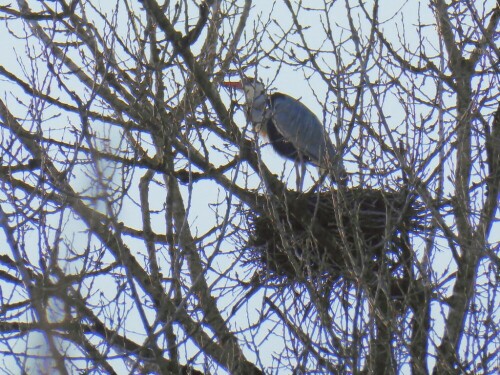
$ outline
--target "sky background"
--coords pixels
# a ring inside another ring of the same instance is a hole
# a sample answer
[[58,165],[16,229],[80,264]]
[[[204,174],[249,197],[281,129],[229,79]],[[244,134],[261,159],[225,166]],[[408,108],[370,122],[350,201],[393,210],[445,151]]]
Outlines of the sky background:
[[[292,25],[290,12],[284,3],[259,1],[254,4],[240,45],[245,46],[243,53],[257,46],[252,30],[266,25],[267,30],[257,49],[261,55],[269,51],[270,56],[261,60],[258,66],[232,65],[234,71],[244,68],[253,75],[258,76],[269,88],[270,92],[283,92],[301,101],[320,118],[330,133],[335,145],[345,141],[345,127],[350,120],[345,111],[340,111],[336,99],[318,73],[308,66],[294,66],[284,63],[289,59],[273,45]],[[416,50],[425,41],[429,55],[438,56],[442,53],[432,11],[425,1],[392,1],[389,6],[380,6],[379,21],[382,32],[389,42],[399,46],[402,40],[409,50]],[[254,269],[233,265],[240,252],[237,234],[219,242],[221,233],[218,231],[200,243],[200,252],[208,259],[216,249],[221,253],[213,259],[213,271],[208,278],[213,284],[214,295],[220,294],[219,302],[226,316],[245,293],[245,289],[228,287],[252,276]],[[29,58],[43,52],[44,48],[39,45],[28,45],[21,39],[15,39],[12,34],[23,36],[29,29],[18,21],[0,22],[0,38],[5,53],[0,54],[0,66],[36,83],[41,89],[61,98],[67,95],[57,89],[57,83],[46,79],[46,65]],[[208,232],[221,220],[230,203],[237,203],[237,199],[212,181],[204,180],[182,190],[190,228],[198,236]],[[330,21],[336,32],[335,39],[342,46],[338,51],[346,61],[352,60],[353,43],[350,39],[349,25],[344,2],[335,2],[327,15],[317,10],[320,2],[304,1],[299,17],[310,48],[331,49],[324,37],[324,25]],[[259,347],[259,358],[265,366],[274,363],[288,343],[280,335],[286,335],[279,324],[269,319],[257,329],[245,333],[253,336]],[[139,230],[142,226],[137,187],[144,170],[131,172],[127,179],[131,182],[129,196],[120,206],[107,206],[104,201],[98,200],[92,205],[99,211],[115,210],[119,221]],[[75,138],[71,127],[80,127],[80,119],[66,113],[59,117],[60,110],[48,107],[43,109],[43,130],[45,134],[67,140]],[[261,288],[231,319],[231,326],[236,329],[250,326],[261,318],[264,294],[274,293],[275,289]],[[399,93],[389,91],[383,95],[383,110],[389,125],[394,127],[394,138],[405,137],[400,131],[409,116],[401,102]],[[99,245],[87,238],[86,227],[68,211],[62,214],[56,213],[48,218],[56,223],[64,217],[64,236],[69,243],[77,243],[82,248]],[[275,174],[283,176],[290,188],[295,187],[293,163],[280,159],[263,140],[258,140],[262,145],[261,156],[264,163]],[[76,168],[73,186],[94,196],[111,191],[95,182],[96,168]],[[166,192],[158,176],[158,184],[151,184],[151,209],[158,209],[157,220],[152,221],[153,229],[160,234],[165,232],[164,208]],[[127,148],[122,132],[103,124],[94,123],[93,127],[97,134],[111,140],[95,144],[99,149]],[[437,280],[456,271],[444,240],[438,240],[437,245],[442,247],[442,251],[436,251],[432,266]],[[2,79],[0,92],[12,111],[22,118],[31,110],[15,99],[24,95],[17,87]],[[95,284],[82,286],[113,298],[119,281],[111,276],[98,277]],[[215,165],[227,162],[223,152],[218,152],[214,148],[225,149],[219,139],[213,135],[206,134],[206,143],[211,149],[211,160]],[[353,154],[359,153],[361,145],[356,142],[357,129],[345,155],[345,166],[349,173],[359,172]],[[333,82],[340,77],[339,66],[332,53],[318,54],[317,62],[326,70],[331,69]],[[142,337],[142,328],[136,309],[130,309],[125,322],[131,338]],[[298,35],[288,35],[288,41],[279,45],[288,54],[291,50],[300,61],[308,56],[298,45],[300,41]],[[110,182],[120,185],[123,175],[109,163],[101,162],[97,167]],[[442,335],[443,318],[447,310],[437,303],[433,311],[435,340]],[[424,94],[433,97],[436,89],[435,82],[417,79],[413,84]],[[126,34],[128,30],[123,5],[118,2],[120,8],[116,22],[119,33]],[[128,238],[128,245],[140,254],[137,258],[145,262],[147,252],[139,240]],[[221,88],[220,93],[228,108],[234,99],[243,104],[243,97]],[[247,128],[248,137],[253,138],[241,107],[234,118],[241,129]],[[369,26],[361,14],[355,21],[363,38],[368,38]],[[40,233],[34,231],[25,239],[36,249],[44,246],[40,242]],[[373,83],[382,78],[379,69],[371,69],[372,64],[368,61],[368,76]],[[113,13],[116,3],[101,1],[97,7],[104,13]],[[414,119],[419,119],[428,114],[428,108],[415,105]],[[394,180],[382,181],[375,177],[369,181],[375,186],[394,186]],[[253,188],[260,187],[260,179],[254,174],[246,183]],[[290,301],[291,291],[282,302],[290,311],[297,306]],[[186,356],[191,357],[199,350],[192,345],[185,345]],[[69,269],[79,270],[83,265],[77,260],[64,265]],[[236,178],[243,184],[246,168],[243,164]],[[247,346],[244,351],[250,360],[254,360],[254,348]],[[454,106],[455,97],[443,98],[445,106]],[[496,223],[495,236],[490,242],[497,243],[500,239],[499,231]],[[397,75],[401,81],[410,82],[411,76]],[[227,23],[222,30],[227,33],[235,32]],[[446,181],[448,192],[453,193],[453,183]],[[32,262],[36,264],[39,252],[33,251]],[[437,159],[428,166],[428,174],[437,164]],[[424,244],[415,247],[421,258]],[[73,89],[79,91],[82,85],[75,80]],[[232,271],[221,279],[219,272],[224,273],[229,267]],[[9,286],[2,286],[2,294],[9,294]],[[309,171],[315,179],[318,173],[310,166]],[[359,82],[360,76],[353,76],[353,86]],[[352,179],[353,187],[359,182],[359,175]],[[230,207],[230,216],[236,215],[236,207]],[[445,293],[452,283],[445,283],[442,288]],[[108,26],[96,22],[95,27],[104,29]],[[313,179],[307,179],[305,189],[312,185]],[[99,303],[101,294],[95,293],[95,302]],[[366,119],[377,117],[372,113],[366,113]],[[418,23],[422,25],[420,35],[416,31]],[[59,311],[56,307],[52,316],[56,319]],[[193,18],[197,16],[197,10],[192,6]],[[105,255],[103,261],[111,261],[110,255]],[[349,99],[353,103],[354,93],[352,89]],[[119,304],[114,304],[109,309],[119,309]],[[183,25],[181,21],[176,27],[182,31]],[[44,104],[34,101],[31,105],[40,106]],[[303,312],[296,311],[297,321]],[[61,157],[54,149],[54,158]],[[32,337],[34,346],[39,337]],[[0,137],[8,134],[1,129]],[[166,252],[166,248],[159,248],[158,252]],[[0,2],[1,7],[11,2]],[[238,217],[231,225],[244,218]],[[30,2],[30,6],[36,7],[36,2]],[[228,79],[237,79],[232,75],[228,75]],[[429,366],[434,362],[429,356]],[[380,161],[387,157],[381,154]],[[0,240],[5,240],[1,231]],[[148,149],[153,153],[154,147]]]

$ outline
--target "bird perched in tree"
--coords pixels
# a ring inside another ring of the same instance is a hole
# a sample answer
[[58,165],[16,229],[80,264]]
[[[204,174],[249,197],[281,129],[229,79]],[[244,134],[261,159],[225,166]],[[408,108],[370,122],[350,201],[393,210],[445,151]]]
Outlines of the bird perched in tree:
[[297,168],[297,188],[301,190],[305,169],[305,162],[312,163],[327,173],[333,181],[339,184],[345,184],[347,176],[343,166],[341,157],[336,150],[319,119],[301,102],[283,93],[273,93],[268,95],[262,82],[246,76],[242,81],[234,82],[223,82],[223,86],[244,91],[248,108],[248,118],[252,123],[256,132],[268,138],[274,150],[280,155],[295,162],[303,168],[300,176]]

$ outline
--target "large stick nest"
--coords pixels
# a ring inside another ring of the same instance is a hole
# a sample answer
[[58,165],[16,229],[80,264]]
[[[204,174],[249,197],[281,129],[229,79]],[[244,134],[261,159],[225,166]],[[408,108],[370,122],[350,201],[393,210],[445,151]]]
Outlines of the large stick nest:
[[258,264],[261,270],[272,276],[283,277],[293,281],[315,278],[335,280],[349,278],[353,279],[367,270],[372,274],[383,270],[394,278],[400,278],[396,285],[407,284],[407,267],[411,258],[408,241],[408,233],[416,230],[422,226],[421,211],[415,203],[415,197],[405,192],[388,192],[372,189],[353,188],[310,194],[301,194],[294,192],[287,192],[269,199],[267,208],[259,213],[251,212],[247,214],[250,231],[249,246],[250,250],[250,262]]

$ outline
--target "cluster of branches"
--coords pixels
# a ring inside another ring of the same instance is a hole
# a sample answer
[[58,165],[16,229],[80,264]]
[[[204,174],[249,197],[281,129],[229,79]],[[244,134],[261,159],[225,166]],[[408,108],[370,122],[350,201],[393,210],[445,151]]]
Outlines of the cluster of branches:
[[[500,182],[499,29],[500,7],[494,2],[432,0],[387,11],[379,1],[327,1],[309,6],[285,0],[272,4],[264,11],[251,1],[127,0],[105,5],[90,0],[18,1],[16,5],[0,6],[2,39],[14,45],[0,61],[2,92],[0,100],[0,223],[1,349],[7,367],[64,374],[80,371],[103,373],[266,373],[270,372],[393,373],[409,370],[416,374],[488,373],[500,364],[500,318],[497,281],[499,272],[498,201]],[[269,65],[278,83],[281,75],[302,76],[313,100],[306,104],[320,106],[351,176],[349,187],[320,187],[307,195],[289,191],[286,170],[272,163],[240,115],[242,111],[218,88],[221,79],[251,71],[264,78]],[[332,245],[332,237],[343,255],[335,260],[335,273],[310,262],[312,252]],[[401,210],[417,216],[418,226],[407,232],[391,219]],[[384,215],[374,231],[362,214],[373,215]],[[282,258],[269,259],[271,248]],[[403,18],[411,13],[415,18],[411,24]],[[393,200],[402,191],[404,200]]]

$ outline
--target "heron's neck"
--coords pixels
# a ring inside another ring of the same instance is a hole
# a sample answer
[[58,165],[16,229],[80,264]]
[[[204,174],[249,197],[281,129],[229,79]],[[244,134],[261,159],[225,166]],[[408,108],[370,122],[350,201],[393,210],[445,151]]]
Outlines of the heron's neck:
[[261,94],[255,97],[252,102],[250,109],[250,119],[253,124],[258,132],[264,125],[264,121],[267,97],[266,97],[265,93],[261,93]]

